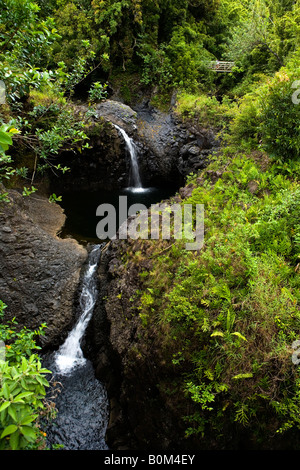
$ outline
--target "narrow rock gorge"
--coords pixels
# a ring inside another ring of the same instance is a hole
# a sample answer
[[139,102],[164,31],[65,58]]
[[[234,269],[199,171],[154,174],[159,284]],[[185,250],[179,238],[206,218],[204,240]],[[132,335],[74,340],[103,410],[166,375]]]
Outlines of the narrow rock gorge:
[[[192,440],[184,441],[184,427],[179,415],[182,411],[179,403],[168,397],[168,382],[175,374],[163,348],[162,332],[144,328],[134,302],[135,293],[140,287],[140,273],[151,269],[151,260],[139,265],[123,263],[124,252],[145,249],[134,240],[116,240],[109,242],[103,250],[98,270],[98,297],[93,315],[82,343],[82,349],[93,365],[97,379],[105,384],[110,404],[110,416],[106,436],[109,449],[155,449],[172,450],[190,448]],[[0,260],[0,298],[7,304],[10,317],[15,317],[20,324],[35,329],[42,323],[47,323],[46,335],[40,339],[44,352],[55,350],[63,341],[74,323],[78,306],[78,289],[82,268],[87,258],[86,245],[75,240],[72,233],[60,234],[65,225],[64,198],[60,207],[37,193],[25,198],[17,190],[9,190],[10,203],[1,209]],[[117,191],[127,186],[130,164],[125,143],[114,124],[125,130],[134,140],[138,150],[139,170],[145,187],[171,185],[173,194],[178,190],[177,201],[191,193],[189,187],[183,188],[186,176],[206,166],[218,143],[212,131],[181,122],[174,113],[163,113],[142,102],[135,110],[117,101],[108,100],[97,105],[97,114],[88,130],[91,147],[79,154],[65,152],[61,158],[62,164],[70,167],[71,171],[58,179],[50,173],[46,189],[41,181],[42,192],[70,193],[72,198],[73,192]],[[78,106],[77,111],[79,115],[88,111],[86,106]]]

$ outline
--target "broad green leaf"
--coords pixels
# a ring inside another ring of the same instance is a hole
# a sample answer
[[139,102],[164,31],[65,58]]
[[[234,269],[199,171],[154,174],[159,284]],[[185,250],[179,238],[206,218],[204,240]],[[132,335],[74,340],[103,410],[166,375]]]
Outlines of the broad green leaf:
[[2,152],[6,152],[4,151],[8,150],[9,146],[8,145],[4,143],[0,140],[0,151]]
[[14,403],[18,403],[25,404],[24,400],[20,398],[16,398],[12,401],[14,401]]
[[33,392],[23,392],[21,393],[15,397],[14,401],[16,402],[17,401],[19,402],[20,401],[24,398],[28,397],[29,396],[33,395]]
[[11,136],[7,133],[0,130],[0,140],[1,144],[12,145],[12,140]]
[[0,408],[0,412],[1,412],[7,408],[10,404],[10,403],[11,402],[7,401],[3,403]]
[[21,384],[23,388],[23,389],[28,390],[28,387],[25,379],[23,378],[21,378]]
[[40,373],[43,374],[52,374],[52,371],[48,370],[49,369],[42,368],[41,370],[40,368]]
[[36,439],[36,433],[33,429],[32,427],[28,426],[20,426],[20,431],[24,436],[27,440],[31,441]]
[[25,372],[27,370],[28,364],[25,358],[23,356],[22,359],[22,371]]
[[8,413],[15,422],[19,421],[18,420],[16,410],[12,403],[8,408]]
[[16,367],[12,367],[11,370],[12,377],[14,378],[19,375],[18,371],[17,371]]
[[46,385],[48,385],[48,381],[44,378],[40,376],[37,376],[36,378],[38,382],[42,385],[48,386]]
[[2,388],[3,394],[6,399],[9,399],[9,393],[10,395],[9,389],[6,383],[4,383]]
[[8,426],[4,429],[4,430],[1,435],[1,440],[4,437],[14,433],[18,428],[16,425],[10,425]]
[[18,450],[19,448],[19,444],[20,436],[19,432],[15,432],[11,435],[10,440],[10,445],[12,450]]
[[14,390],[14,396],[17,396],[23,389],[19,386],[17,385],[19,384],[16,384],[16,388]]
[[30,415],[25,416],[27,417],[22,418],[21,423],[22,425],[26,425],[31,423],[32,422],[37,419],[38,415],[39,414],[34,414]]

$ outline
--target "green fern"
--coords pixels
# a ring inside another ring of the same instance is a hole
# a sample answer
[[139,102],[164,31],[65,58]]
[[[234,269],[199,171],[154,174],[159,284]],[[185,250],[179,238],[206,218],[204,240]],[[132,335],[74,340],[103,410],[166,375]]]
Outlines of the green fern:
[[249,413],[249,407],[245,403],[241,403],[235,414],[235,418],[234,420],[239,423],[246,427],[247,426],[249,425],[249,418],[250,420]]

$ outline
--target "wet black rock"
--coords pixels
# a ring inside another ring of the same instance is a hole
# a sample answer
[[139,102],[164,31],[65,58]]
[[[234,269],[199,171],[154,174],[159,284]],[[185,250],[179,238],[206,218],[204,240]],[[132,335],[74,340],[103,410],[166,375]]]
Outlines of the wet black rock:
[[10,203],[1,204],[0,211],[0,298],[7,306],[5,313],[5,321],[14,317],[18,323],[31,329],[36,329],[43,323],[47,324],[46,336],[42,338],[43,346],[54,344],[59,340],[62,334],[73,320],[74,304],[82,265],[86,259],[87,251],[74,240],[68,239],[62,240],[55,236],[65,219],[62,209],[57,204],[50,204],[47,199],[36,195],[29,198],[24,198],[16,191],[9,191]]
[[136,138],[141,147],[140,166],[141,173],[145,175],[151,185],[155,181],[166,181],[170,180],[177,181],[179,185],[183,184],[186,176],[191,173],[208,166],[210,156],[215,149],[220,145],[213,131],[202,127],[200,122],[197,126],[182,121],[171,109],[170,112],[163,112],[150,107],[146,102],[135,108],[137,112],[137,131]]
[[128,133],[126,134],[132,135],[136,132],[137,128],[136,122],[137,118],[137,113],[129,106],[117,101],[113,100],[107,100],[96,105],[96,111],[98,116],[116,124],[124,129]]

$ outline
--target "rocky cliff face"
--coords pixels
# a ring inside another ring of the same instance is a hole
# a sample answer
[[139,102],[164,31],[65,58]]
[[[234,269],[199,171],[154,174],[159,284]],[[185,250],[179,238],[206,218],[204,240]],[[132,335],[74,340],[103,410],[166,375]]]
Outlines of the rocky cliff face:
[[0,298],[7,305],[5,321],[14,316],[20,325],[36,330],[42,322],[47,324],[46,336],[42,340],[44,346],[54,345],[59,342],[73,319],[77,288],[79,280],[81,267],[87,256],[86,250],[72,239],[61,240],[56,235],[66,219],[61,208],[55,204],[50,204],[46,198],[34,195],[24,198],[16,191],[9,191],[10,203],[1,204],[0,211]]
[[216,148],[218,147],[219,143],[212,130],[203,128],[199,125],[183,122],[172,110],[168,113],[162,112],[150,107],[146,104],[142,104],[137,109],[137,126],[136,139],[141,145],[141,153],[145,156],[140,160],[141,170],[147,177],[149,182],[158,181],[167,181],[171,180],[178,183],[178,186],[184,183],[185,177],[192,172],[196,172],[200,169],[205,168],[209,162],[209,157]]
[[[129,251],[143,249],[137,242],[116,240],[104,251],[99,269],[99,298],[87,331],[84,347],[85,353],[94,363],[97,378],[106,384],[110,400],[110,420],[107,432],[107,442],[111,449],[150,449],[164,450],[188,449],[192,444],[192,438],[188,442],[184,437],[184,425],[181,414],[186,412],[178,401],[182,395],[174,389],[170,391],[170,380],[173,388],[176,381],[176,372],[173,368],[171,360],[166,359],[168,353],[163,348],[164,331],[144,328],[138,311],[135,307],[134,296],[140,286],[139,272],[151,270],[151,260],[144,265],[128,264],[126,268],[122,258]],[[95,125],[91,143],[94,148],[78,158],[78,174],[84,183],[92,189],[97,182],[100,188],[126,186],[129,170],[126,159],[124,142],[110,121],[122,127],[135,141],[138,146],[139,165],[144,184],[151,186],[171,181],[180,186],[185,176],[206,166],[213,151],[219,146],[212,131],[181,122],[175,115],[160,112],[144,104],[133,109],[119,102],[108,100],[97,106],[98,120]],[[191,194],[192,189],[189,185],[180,189],[178,197],[185,198]],[[99,122],[103,130],[97,137]]]
[[[117,131],[111,123],[103,117],[92,120],[89,126],[86,130],[88,137],[89,148],[76,153],[69,151],[64,152],[60,157],[61,166],[66,166],[72,170],[65,173],[58,178],[52,174],[49,175],[51,182],[51,187],[55,192],[60,194],[66,191],[73,191],[79,190],[83,191],[110,190],[125,187],[128,182],[128,177],[130,166],[130,160],[126,153],[125,142],[122,141]],[[88,110],[85,106],[78,108],[78,112],[85,114]]]
[[[103,252],[99,268],[100,296],[88,329],[85,351],[94,364],[97,378],[106,384],[111,408],[110,419],[107,431],[107,443],[111,449],[127,449],[167,451],[186,450],[193,448],[194,440],[185,438],[185,424],[182,418],[188,411],[184,402],[176,368],[172,363],[172,354],[166,345],[164,328],[153,323],[145,325],[142,320],[142,312],[137,304],[136,297],[138,291],[142,291],[143,285],[141,274],[152,270],[155,259],[151,259],[151,241],[147,244],[140,240],[113,240]],[[192,190],[190,184],[173,198],[179,200],[189,196]]]
[[166,362],[161,345],[161,332],[144,329],[133,301],[136,290],[139,286],[139,272],[148,267],[143,265],[137,268],[134,264],[125,268],[121,260],[123,251],[129,248],[126,242],[117,241],[112,243],[107,251],[103,254],[99,270],[99,278],[101,289],[99,299],[87,332],[85,352],[93,361],[97,378],[106,385],[110,403],[110,418],[107,430],[107,444],[111,449],[160,450],[169,450],[184,449],[188,444],[184,442],[184,433],[176,407],[176,403],[168,399],[161,387],[172,379],[174,372]]

